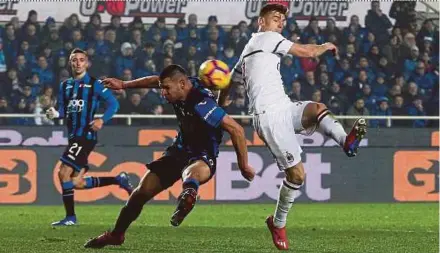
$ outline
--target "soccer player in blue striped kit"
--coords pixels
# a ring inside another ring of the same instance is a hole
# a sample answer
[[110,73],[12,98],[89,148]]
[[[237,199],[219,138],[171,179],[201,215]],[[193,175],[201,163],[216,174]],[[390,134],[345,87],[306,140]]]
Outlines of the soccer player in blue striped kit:
[[[97,131],[101,129],[104,124],[112,118],[119,108],[119,104],[110,90],[104,87],[100,80],[90,76],[87,72],[88,64],[88,57],[86,52],[80,49],[74,49],[70,55],[69,60],[69,64],[72,70],[72,77],[61,83],[58,98],[58,110],[52,107],[46,111],[46,116],[51,119],[60,118],[65,118],[68,130],[68,145],[60,159],[62,163],[58,173],[62,188],[63,201],[66,212],[66,217],[59,221],[52,223],[52,226],[68,226],[77,224],[77,221],[74,209],[74,189],[88,189],[112,185],[118,185],[131,195],[132,189],[127,173],[123,172],[115,177],[84,177],[89,168],[88,163],[88,157],[94,148],[97,142]],[[106,110],[102,118],[94,119],[95,114],[98,109],[100,100],[104,100],[106,104]]]

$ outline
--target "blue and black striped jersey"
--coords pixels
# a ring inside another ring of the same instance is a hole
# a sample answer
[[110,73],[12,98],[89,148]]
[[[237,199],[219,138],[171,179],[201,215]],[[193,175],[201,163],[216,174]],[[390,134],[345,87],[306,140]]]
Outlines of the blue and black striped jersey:
[[108,122],[119,109],[119,104],[118,102],[110,90],[104,87],[100,80],[90,77],[88,73],[81,79],[77,80],[70,78],[60,84],[60,88],[58,98],[58,110],[61,118],[65,118],[68,129],[68,138],[71,139],[75,137],[84,137],[90,140],[97,140],[97,133],[91,129],[90,124],[93,120],[96,112],[98,110],[100,101],[103,100],[106,102],[106,110],[102,118],[104,122]]
[[223,131],[220,126],[222,120],[226,113],[217,103],[214,94],[209,90],[200,85],[198,79],[194,78],[189,78],[194,86],[188,95],[187,99],[183,102],[172,103],[179,123],[179,132],[174,143],[179,149],[183,149],[189,154],[206,154],[210,156],[217,157],[219,150],[219,146],[223,136]]

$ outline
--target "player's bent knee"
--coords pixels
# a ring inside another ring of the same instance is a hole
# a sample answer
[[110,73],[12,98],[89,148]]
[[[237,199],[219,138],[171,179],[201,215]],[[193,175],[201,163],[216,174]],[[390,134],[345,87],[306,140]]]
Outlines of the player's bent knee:
[[71,176],[73,172],[73,168],[64,164],[62,164],[58,172],[59,179],[63,182],[69,181],[71,180]]
[[287,169],[286,172],[286,180],[290,182],[298,185],[302,185],[305,179],[305,173],[304,168],[302,162],[301,162],[296,165]]

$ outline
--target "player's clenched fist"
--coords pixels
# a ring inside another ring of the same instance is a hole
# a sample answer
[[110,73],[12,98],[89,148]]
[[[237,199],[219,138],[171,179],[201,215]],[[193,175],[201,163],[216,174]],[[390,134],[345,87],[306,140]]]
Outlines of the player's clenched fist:
[[59,113],[54,107],[50,107],[47,111],[46,109],[46,116],[48,119],[52,119],[57,118],[59,117]]
[[105,78],[102,82],[106,88],[109,88],[113,90],[120,90],[125,88],[124,86],[124,82],[121,80],[114,78]]
[[243,167],[240,167],[240,170],[243,177],[249,181],[252,181],[254,179],[255,175],[255,171],[251,166],[247,165]]

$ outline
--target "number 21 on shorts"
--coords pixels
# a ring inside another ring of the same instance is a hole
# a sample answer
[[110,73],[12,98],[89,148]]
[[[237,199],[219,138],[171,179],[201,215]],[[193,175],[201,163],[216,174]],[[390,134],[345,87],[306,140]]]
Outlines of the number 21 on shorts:
[[82,147],[77,144],[79,143],[73,143],[71,147],[69,149],[69,158],[73,159],[74,161],[76,158],[79,154],[82,148]]

